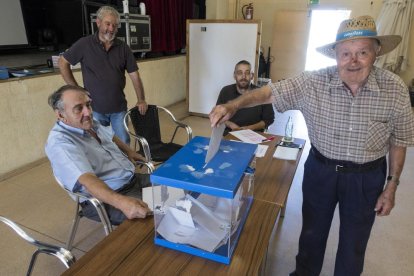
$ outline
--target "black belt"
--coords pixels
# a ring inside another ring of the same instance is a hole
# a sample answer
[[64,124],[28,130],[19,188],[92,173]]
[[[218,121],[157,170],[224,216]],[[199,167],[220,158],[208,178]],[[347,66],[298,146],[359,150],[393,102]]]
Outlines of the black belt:
[[346,172],[344,173],[350,172],[352,173],[365,172],[373,170],[381,166],[385,160],[385,157],[382,157],[376,160],[361,164],[356,163],[349,161],[342,161],[338,160],[330,159],[322,155],[316,148],[312,147],[311,146],[310,152],[315,158],[324,164],[330,166],[334,167],[335,171],[340,172]]

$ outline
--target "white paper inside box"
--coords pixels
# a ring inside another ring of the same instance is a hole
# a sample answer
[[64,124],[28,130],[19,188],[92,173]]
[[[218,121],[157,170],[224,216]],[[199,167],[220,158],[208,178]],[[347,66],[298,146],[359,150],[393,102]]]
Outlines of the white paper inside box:
[[226,141],[222,141],[219,151],[216,155],[207,165],[203,164],[209,139],[202,137],[196,137],[175,155],[157,169],[151,176],[153,198],[152,203],[154,213],[155,231],[155,243],[167,247],[223,263],[229,264],[253,200],[254,180],[254,170],[249,167],[254,156],[256,145]]

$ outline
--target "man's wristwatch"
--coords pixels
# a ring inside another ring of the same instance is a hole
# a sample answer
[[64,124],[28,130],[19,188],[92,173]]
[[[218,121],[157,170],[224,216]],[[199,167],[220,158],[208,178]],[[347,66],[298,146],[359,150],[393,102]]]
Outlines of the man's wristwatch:
[[398,186],[400,182],[399,179],[398,179],[395,177],[391,175],[387,177],[387,182],[394,180],[394,181],[397,185]]

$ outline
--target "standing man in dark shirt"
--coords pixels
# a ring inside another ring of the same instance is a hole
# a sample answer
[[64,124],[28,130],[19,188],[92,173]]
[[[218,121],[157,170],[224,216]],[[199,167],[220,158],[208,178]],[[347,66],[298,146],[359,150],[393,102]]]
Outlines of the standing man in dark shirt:
[[[225,122],[226,126],[224,134],[225,135],[230,131],[246,129],[257,130],[262,131],[274,122],[274,112],[271,104],[265,104],[238,110],[231,120]],[[252,89],[259,88],[251,83],[252,75],[250,62],[243,60],[236,64],[233,76],[236,82],[235,84],[229,85],[222,88],[217,101],[217,105],[226,103],[246,93],[249,93]]]
[[103,6],[97,12],[97,19],[96,21],[98,32],[94,34],[80,39],[69,48],[59,59],[59,67],[63,78],[67,84],[78,85],[71,70],[70,65],[74,65],[80,62],[85,90],[89,91],[92,99],[93,115],[95,119],[105,126],[111,125],[116,135],[126,144],[130,144],[130,137],[123,124],[123,118],[127,110],[127,103],[124,91],[126,81],[125,70],[130,77],[137,96],[137,106],[141,114],[145,114],[147,107],[143,86],[138,70],[135,58],[129,46],[124,42],[116,38],[116,35],[120,20],[120,15],[114,8],[107,6]]

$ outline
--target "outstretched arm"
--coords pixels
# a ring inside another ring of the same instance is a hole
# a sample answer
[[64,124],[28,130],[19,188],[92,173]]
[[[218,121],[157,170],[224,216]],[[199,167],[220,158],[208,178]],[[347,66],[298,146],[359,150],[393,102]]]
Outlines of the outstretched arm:
[[260,121],[254,124],[250,125],[248,125],[240,127],[240,129],[245,129],[256,130],[260,130],[265,129],[266,124],[265,123],[263,120]]
[[211,126],[213,127],[226,121],[230,119],[239,109],[247,107],[255,106],[260,104],[271,103],[272,101],[272,95],[271,90],[269,86],[264,86],[254,90],[250,93],[247,93],[225,104],[215,106],[212,110],[209,115]]

